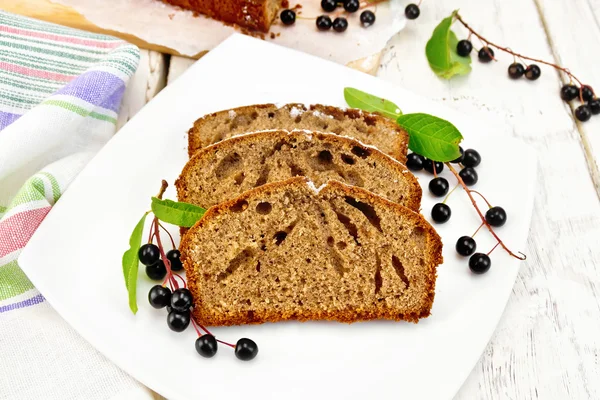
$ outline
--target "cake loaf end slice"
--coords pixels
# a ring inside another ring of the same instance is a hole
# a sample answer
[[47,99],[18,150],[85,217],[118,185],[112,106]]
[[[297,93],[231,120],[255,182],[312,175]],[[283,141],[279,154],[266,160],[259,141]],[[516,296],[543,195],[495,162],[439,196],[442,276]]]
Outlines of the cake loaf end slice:
[[190,10],[224,22],[236,24],[243,27],[264,32],[268,32],[270,27],[282,5],[282,0],[180,0],[163,0],[164,2]]

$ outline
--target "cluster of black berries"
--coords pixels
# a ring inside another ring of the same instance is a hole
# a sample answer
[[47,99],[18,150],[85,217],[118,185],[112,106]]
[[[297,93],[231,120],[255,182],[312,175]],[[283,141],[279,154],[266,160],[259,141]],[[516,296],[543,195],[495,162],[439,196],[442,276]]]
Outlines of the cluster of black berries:
[[[332,29],[337,32],[343,32],[347,30],[348,26],[348,20],[343,17],[337,17],[332,21],[328,15],[322,15],[316,18],[316,26],[319,31],[326,31]],[[327,12],[335,11],[338,6],[342,6],[347,13],[356,13],[360,8],[359,0],[322,0],[321,5],[322,9]],[[361,13],[360,18],[361,25],[366,28],[374,24],[376,18],[374,13],[370,10],[366,10]],[[295,23],[296,17],[296,12],[290,9],[286,9],[281,12],[280,17],[281,20],[284,25],[291,25]]]
[[[517,62],[514,62],[508,66],[508,74],[511,79],[519,79],[524,75],[529,80],[537,80],[541,75],[541,70],[539,66],[535,64],[531,64],[526,67]],[[469,40],[463,39],[457,43],[456,51],[459,56],[466,57],[473,51],[473,45]],[[493,49],[487,45],[478,50],[478,58],[480,62],[487,63],[493,60],[495,55]]]
[[[412,153],[407,155],[407,161],[406,166],[412,171],[417,171],[424,170],[436,176],[430,181],[428,187],[431,194],[437,197],[443,197],[448,195],[449,189],[449,182],[444,178],[436,175],[444,170],[444,164],[440,162],[435,162],[416,153]],[[456,242],[456,249],[459,254],[463,256],[470,256],[469,265],[471,271],[477,274],[481,274],[487,272],[491,265],[491,261],[488,255],[483,253],[475,253],[476,247],[476,243],[472,236],[463,236]],[[463,150],[459,147],[461,156],[451,162],[455,164],[460,164],[462,168],[459,173],[460,177],[467,186],[472,186],[476,184],[478,180],[478,175],[475,168],[481,163],[481,156],[476,150],[472,149]],[[505,224],[507,217],[505,210],[501,207],[489,207],[485,215],[486,222],[493,227],[499,227]],[[445,223],[451,218],[451,208],[444,202],[438,203],[433,206],[431,213],[432,219],[437,223]]]
[[572,84],[567,84],[560,89],[560,96],[564,101],[569,102],[575,99],[579,99],[584,103],[575,109],[575,115],[578,120],[584,122],[589,120],[594,115],[600,114],[600,100],[596,97],[592,88],[585,85],[579,88]]
[[[449,190],[449,184],[447,179],[437,176],[438,173],[442,172],[444,168],[444,164],[440,162],[434,162],[416,153],[412,153],[407,156],[407,167],[413,171],[419,171],[423,169],[436,176],[429,184],[429,189],[432,194],[437,197],[445,197]],[[460,147],[461,156],[451,162],[464,166],[458,174],[467,186],[475,185],[478,180],[478,175],[475,168],[481,163],[481,156],[476,150],[470,149],[464,151]],[[432,218],[436,223],[445,223],[451,218],[451,208],[444,202],[435,204],[431,212]]]
[[[473,237],[471,236],[461,236],[458,240],[455,247],[458,254],[465,257],[470,256],[469,261],[469,267],[472,272],[476,274],[482,274],[488,271],[491,266],[491,260],[488,254],[482,253],[475,253],[477,245]],[[493,227],[501,227],[506,223],[507,217],[506,211],[501,207],[495,206],[488,209],[485,215],[485,219],[488,224]]]
[[[161,280],[165,278],[167,271],[164,262],[160,257],[160,252],[158,247],[152,243],[148,243],[141,246],[138,252],[139,260],[146,266],[145,270],[148,277],[153,280]],[[181,271],[183,267],[180,257],[180,251],[174,249],[167,252],[166,256],[170,263],[172,271]]]
[[[167,286],[155,285],[150,290],[148,294],[148,300],[151,306],[156,309],[166,308],[168,313],[167,324],[170,329],[175,332],[182,332],[189,326],[192,317],[191,312],[193,305],[193,296],[187,288],[178,288],[172,292]],[[138,252],[139,259],[146,267],[146,272],[150,279],[161,280],[165,278],[167,271],[164,263],[160,258],[160,251],[157,245],[149,243],[141,246]],[[205,334],[197,338],[195,345],[196,351],[204,357],[212,357],[216,354],[218,347],[218,342],[212,334]],[[238,359],[246,361],[254,358],[258,352],[258,348],[255,342],[250,339],[242,338],[235,344],[235,354]],[[170,263],[172,271],[179,271],[183,269],[179,250],[174,249],[165,254]]]

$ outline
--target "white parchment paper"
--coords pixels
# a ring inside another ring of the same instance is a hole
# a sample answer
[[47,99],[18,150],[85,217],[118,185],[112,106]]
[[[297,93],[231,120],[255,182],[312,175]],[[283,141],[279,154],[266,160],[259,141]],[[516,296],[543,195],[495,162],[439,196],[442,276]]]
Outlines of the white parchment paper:
[[[87,18],[91,22],[99,27],[133,35],[149,43],[165,46],[187,56],[193,57],[199,53],[213,48],[234,32],[235,28],[203,16],[194,16],[192,12],[168,5],[158,0],[50,0],[71,7]],[[287,27],[278,23],[272,26],[271,31],[279,36],[272,39],[269,34],[265,35],[265,39],[281,45],[293,48],[343,64],[370,56],[382,50],[389,39],[404,27],[405,21],[401,0],[392,0],[369,7],[376,13],[376,22],[368,28],[361,27],[359,16],[361,11],[346,16],[350,25],[345,33],[337,33],[333,31],[321,32],[316,29],[315,18],[324,13],[320,6],[320,0],[292,1],[290,5],[302,4],[297,17],[307,17],[311,19],[297,19],[294,25]],[[333,20],[334,13],[329,14]]]

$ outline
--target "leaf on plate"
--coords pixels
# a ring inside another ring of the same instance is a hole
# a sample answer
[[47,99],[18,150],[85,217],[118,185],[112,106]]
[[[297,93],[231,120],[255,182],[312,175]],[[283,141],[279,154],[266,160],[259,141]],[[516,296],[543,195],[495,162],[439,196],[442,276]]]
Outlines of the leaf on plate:
[[353,108],[357,108],[369,112],[377,112],[387,117],[395,120],[402,112],[397,105],[390,101],[367,93],[351,87],[346,87],[344,90],[344,97],[348,105]]
[[459,56],[456,51],[458,40],[455,33],[450,29],[457,11],[456,9],[451,15],[440,22],[435,28],[431,37],[426,45],[426,55],[431,69],[439,76],[445,79],[449,79],[456,75],[463,75],[468,74],[471,70],[471,56],[463,57]]
[[159,220],[182,227],[191,227],[203,216],[206,211],[204,208],[191,204],[183,202],[177,202],[167,199],[163,200],[156,197],[152,197],[151,209],[154,214]]
[[397,119],[397,123],[406,130],[409,136],[409,149],[416,153],[435,161],[444,162],[452,161],[460,156],[460,151],[458,146],[463,137],[456,127],[451,123],[443,119],[427,114],[419,113],[401,115]]
[[128,291],[129,299],[129,305],[131,310],[135,315],[138,309],[137,304],[136,293],[139,261],[138,252],[141,245],[142,236],[145,220],[149,212],[146,212],[135,227],[130,237],[128,250],[124,252],[122,259],[122,264],[126,287]]

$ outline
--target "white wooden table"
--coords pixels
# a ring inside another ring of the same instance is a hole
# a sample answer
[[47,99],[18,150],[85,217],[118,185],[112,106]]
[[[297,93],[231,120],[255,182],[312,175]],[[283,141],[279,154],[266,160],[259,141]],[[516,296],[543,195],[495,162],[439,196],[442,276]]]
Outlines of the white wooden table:
[[[423,0],[421,16],[391,40],[383,56],[377,76],[481,119],[487,120],[490,126],[506,125],[504,133],[528,143],[538,151],[539,167],[534,213],[526,252],[528,259],[523,264],[503,317],[485,352],[456,397],[460,400],[491,399],[600,399],[600,177],[598,161],[600,154],[600,115],[583,124],[573,119],[572,110],[559,97],[559,90],[563,83],[558,73],[550,67],[542,67],[542,77],[534,82],[509,80],[506,71],[513,58],[497,53],[500,62],[483,65],[474,60],[471,76],[447,81],[439,80],[430,70],[424,55],[424,47],[435,25],[452,11],[450,7],[459,8],[463,17],[488,39],[524,54],[563,64],[580,78],[600,91],[600,0],[456,0],[452,2]],[[119,121],[120,127],[166,85],[172,82],[192,64],[193,60],[143,50],[140,66],[126,93]],[[458,24],[455,28],[459,36],[466,37],[466,33]],[[507,153],[506,162],[520,162]]]

